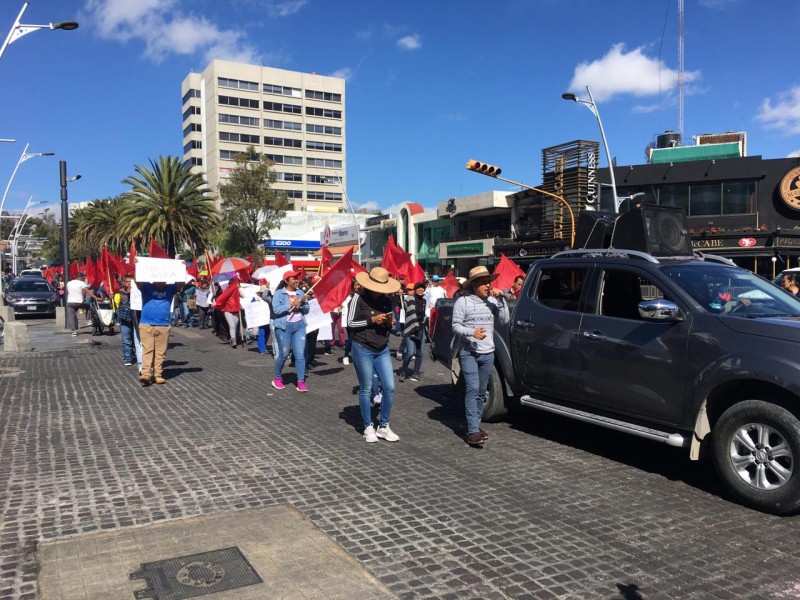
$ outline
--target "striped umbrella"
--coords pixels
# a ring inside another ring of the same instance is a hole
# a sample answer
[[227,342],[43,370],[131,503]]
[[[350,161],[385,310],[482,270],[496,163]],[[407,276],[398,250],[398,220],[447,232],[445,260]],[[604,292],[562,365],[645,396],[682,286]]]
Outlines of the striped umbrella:
[[211,269],[211,274],[217,274],[238,271],[242,269],[248,269],[250,266],[250,261],[235,257],[230,257],[216,263]]

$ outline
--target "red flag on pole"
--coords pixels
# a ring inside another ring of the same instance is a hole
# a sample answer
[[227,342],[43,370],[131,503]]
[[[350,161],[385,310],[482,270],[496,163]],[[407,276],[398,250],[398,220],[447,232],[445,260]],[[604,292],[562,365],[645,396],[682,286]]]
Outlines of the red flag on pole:
[[356,274],[360,272],[367,272],[367,269],[364,267],[359,263],[355,261],[352,261],[351,270],[354,274]]
[[381,265],[384,268],[391,274],[396,275],[399,266],[395,262],[395,251],[394,253],[395,243],[392,235],[390,235],[385,247]]
[[277,249],[275,252],[275,262],[276,266],[280,267],[283,266],[290,264],[290,260],[289,262]]
[[106,244],[104,245],[98,263],[98,267],[100,271],[101,280],[105,285],[106,294],[110,296],[120,289],[115,275],[121,271],[112,256],[108,253]]
[[215,308],[223,312],[239,312],[241,309],[239,290],[239,278],[235,278],[230,281],[228,286],[220,295],[217,299],[214,305]]
[[327,246],[321,246],[321,258],[320,262],[319,275],[321,276],[331,268],[333,256]]
[[149,249],[149,257],[154,258],[170,258],[166,251],[151,237]]
[[323,312],[328,312],[341,305],[350,292],[352,275],[351,276],[352,256],[353,250],[352,248],[336,262],[312,288]]
[[411,271],[411,280],[408,282],[415,282],[413,283],[424,282],[426,279],[426,275],[424,271],[420,265],[417,263],[408,271]]
[[308,276],[306,270],[304,266],[301,266],[299,270],[297,278],[299,282],[303,282]]
[[86,261],[83,270],[86,276],[86,280],[91,287],[96,290],[102,281],[102,278],[94,262],[91,257],[86,257]]
[[524,272],[518,265],[501,253],[501,259],[494,270],[494,274],[498,274],[498,276],[493,283],[493,287],[504,290],[511,288],[517,276],[525,276]]
[[447,292],[448,297],[452,298],[457,290],[458,290],[460,285],[458,281],[451,270],[443,279],[440,284],[443,289]]

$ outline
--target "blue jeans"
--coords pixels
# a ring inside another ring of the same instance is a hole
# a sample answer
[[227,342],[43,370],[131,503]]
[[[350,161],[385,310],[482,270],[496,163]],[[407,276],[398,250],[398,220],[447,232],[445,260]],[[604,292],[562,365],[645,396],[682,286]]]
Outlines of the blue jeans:
[[494,353],[478,354],[465,349],[460,349],[458,355],[461,371],[463,375],[465,384],[465,406],[468,434],[479,432],[486,394],[486,390],[493,366],[494,358]]
[[278,341],[278,347],[279,351],[275,363],[275,379],[280,378],[284,364],[288,357],[290,350],[294,357],[298,381],[304,381],[306,364],[305,356],[306,336],[306,325],[301,321],[297,322],[286,322],[286,329],[275,328],[275,334]]
[[420,372],[422,362],[424,341],[421,339],[417,340],[410,336],[404,336],[405,348],[405,353],[403,354],[402,369],[404,373],[407,369],[412,357],[416,356],[416,358],[413,373],[419,374]]
[[371,404],[371,396],[373,389],[373,373],[376,373],[380,381],[383,396],[381,404],[379,427],[383,427],[389,424],[395,388],[395,384],[390,351],[388,345],[382,350],[377,352],[362,345],[356,341],[352,341],[352,354],[355,368],[359,383],[359,403],[364,429],[372,425]]
[[119,327],[122,346],[123,361],[126,363],[133,363],[135,359],[134,341],[133,332],[133,323],[124,323],[120,322]]
[[258,351],[263,354],[267,352],[267,347],[269,340],[271,331],[270,329],[270,325],[266,324],[258,327],[258,332],[257,343]]

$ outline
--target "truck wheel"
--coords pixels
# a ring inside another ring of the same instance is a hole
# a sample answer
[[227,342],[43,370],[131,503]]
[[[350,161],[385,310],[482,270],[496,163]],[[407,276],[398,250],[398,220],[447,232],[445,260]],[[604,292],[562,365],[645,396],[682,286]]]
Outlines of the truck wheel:
[[736,404],[724,412],[712,429],[713,459],[716,471],[727,488],[747,505],[773,514],[787,514],[800,510],[800,421],[789,411],[779,406],[758,400],[748,400]]
[[482,420],[486,422],[493,422],[500,421],[508,415],[508,408],[506,402],[502,380],[496,366],[493,366],[489,381],[487,388]]

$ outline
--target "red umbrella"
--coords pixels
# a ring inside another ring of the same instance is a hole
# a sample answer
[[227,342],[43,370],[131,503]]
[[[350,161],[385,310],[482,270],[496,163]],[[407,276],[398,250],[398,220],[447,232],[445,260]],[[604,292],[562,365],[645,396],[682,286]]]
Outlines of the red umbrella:
[[241,258],[231,257],[220,261],[213,265],[211,269],[211,274],[217,274],[238,271],[242,269],[246,269],[250,267],[250,262]]

